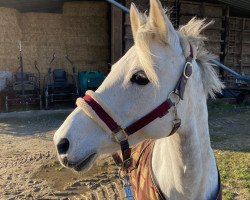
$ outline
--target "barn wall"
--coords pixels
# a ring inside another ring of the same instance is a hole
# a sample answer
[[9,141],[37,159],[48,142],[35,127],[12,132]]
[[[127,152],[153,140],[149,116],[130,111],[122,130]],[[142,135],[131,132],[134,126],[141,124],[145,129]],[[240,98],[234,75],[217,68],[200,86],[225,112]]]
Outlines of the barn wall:
[[69,55],[76,64],[80,70],[100,70],[106,73],[108,72],[108,68],[107,63],[110,57],[109,40],[108,8],[108,4],[104,1],[100,2],[96,1],[87,1],[83,2],[73,2],[65,3],[63,8],[64,14],[65,42],[66,49]]
[[38,67],[42,74],[47,72],[47,65],[53,54],[54,51],[57,57],[55,61],[55,65],[58,65],[64,67],[64,59],[61,58],[66,54],[63,16],[60,14],[35,13],[34,13],[25,13],[21,15],[20,25],[22,32],[23,36],[21,42],[22,40],[22,50],[24,71],[34,72],[34,61],[36,60],[38,63]]
[[[48,65],[54,52],[57,55],[53,66],[59,68],[63,68],[72,73],[70,66],[65,57],[66,53],[72,59],[79,71],[86,70],[100,70],[106,73],[108,69],[107,65],[110,56],[109,43],[108,5],[105,1],[82,1],[80,2],[69,2],[64,4],[63,10],[63,14],[41,13],[20,13],[14,9],[0,8],[0,77],[9,77],[10,72],[16,72],[19,66],[19,44],[22,40],[22,50],[24,71],[29,72],[36,73],[34,66],[36,60],[38,63],[38,67],[42,74],[46,74]],[[0,89],[5,83],[5,81],[1,81]]]
[[203,33],[208,39],[206,43],[206,48],[215,55],[219,59],[222,54],[221,45],[224,42],[221,37],[224,30],[222,23],[223,17],[224,19],[223,12],[224,6],[219,4],[211,4],[207,3],[199,2],[181,1],[180,4],[179,10],[180,16],[179,25],[181,25],[185,24],[195,16],[198,18],[202,19],[206,18],[206,22],[213,21],[214,21],[214,24],[209,26]]
[[[197,16],[198,18],[202,18],[206,17],[207,21],[214,20],[215,24],[209,27],[204,34],[208,37],[209,42],[207,44],[207,48],[218,57],[222,54],[221,49],[221,44],[223,41],[221,38],[222,31],[224,30],[222,26],[223,12],[223,6],[221,5],[204,3],[198,2],[184,1],[180,1],[178,6],[175,5],[175,1],[167,0],[161,0],[163,7],[167,8],[170,12],[170,17],[172,22],[174,26],[178,27],[177,21],[179,21],[179,25],[182,25],[188,22],[192,17]],[[125,40],[125,52],[133,45],[133,41],[131,31],[129,16],[130,15],[126,14],[125,25],[125,34],[124,38]],[[149,0],[140,1],[136,1],[126,0],[126,4],[128,8],[133,1],[139,7],[140,11],[148,10],[149,6]],[[178,8],[179,14],[176,13]]]
[[[170,18],[174,26],[177,28],[182,25],[187,23],[191,18],[195,16],[202,19],[205,18],[207,22],[213,20],[214,24],[209,26],[203,33],[208,39],[205,43],[207,49],[215,55],[219,59],[234,70],[242,74],[250,75],[250,18],[231,17],[225,5],[221,4],[215,4],[200,2],[196,2],[180,0],[178,5],[175,0],[161,0],[163,7],[170,9]],[[124,27],[125,27],[125,33],[124,37],[125,45],[124,51],[126,52],[133,44],[133,40],[131,31],[129,15],[127,13],[126,15]],[[139,10],[143,12],[149,8],[149,0],[145,0],[141,1],[137,0],[132,0],[139,8]],[[221,74],[226,81],[228,86],[235,84],[235,80],[229,73],[223,73],[221,69]],[[130,8],[131,0],[126,0],[126,6]]]
[[228,39],[227,52],[225,62],[228,65],[233,67],[233,69],[240,73],[245,74],[250,74],[250,18],[229,17],[228,32]]
[[9,71],[11,71],[16,70],[18,66],[18,41],[21,41],[20,40],[22,36],[22,32],[19,25],[20,15],[20,13],[14,9],[4,8],[0,8],[0,90],[3,89],[6,83],[6,78],[12,77]]

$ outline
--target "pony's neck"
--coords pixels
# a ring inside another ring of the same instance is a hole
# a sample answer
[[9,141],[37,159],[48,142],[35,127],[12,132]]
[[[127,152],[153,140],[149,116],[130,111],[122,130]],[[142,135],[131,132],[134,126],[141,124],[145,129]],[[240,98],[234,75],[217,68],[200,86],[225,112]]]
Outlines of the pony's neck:
[[156,141],[152,158],[152,168],[154,177],[156,182],[167,199],[193,199],[206,200],[211,198],[216,195],[218,183],[218,177],[216,164],[213,152],[211,148],[208,125],[208,118],[206,102],[206,98],[202,86],[197,86],[197,80],[193,79],[191,84],[196,83],[195,90],[188,89],[187,93],[189,93],[188,100],[179,105],[179,112],[188,114],[188,116],[182,120],[182,125],[178,132],[171,136]]

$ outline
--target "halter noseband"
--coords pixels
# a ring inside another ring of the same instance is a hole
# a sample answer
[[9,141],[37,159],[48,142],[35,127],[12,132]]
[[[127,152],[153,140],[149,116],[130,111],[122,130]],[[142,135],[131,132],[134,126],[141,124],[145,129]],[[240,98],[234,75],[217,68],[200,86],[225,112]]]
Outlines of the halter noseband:
[[[175,133],[181,124],[181,120],[178,118],[177,113],[176,107],[180,99],[183,100],[184,93],[187,82],[192,73],[193,50],[190,44],[190,55],[186,58],[186,62],[184,67],[183,72],[176,86],[173,91],[171,91],[166,100],[161,104],[153,110],[141,118],[130,125],[124,128],[115,121],[102,106],[101,104],[96,101],[93,97],[87,94],[82,99],[78,99],[77,104],[80,107],[82,107],[80,101],[85,101],[82,103],[87,103],[89,107],[93,110],[96,115],[108,128],[111,131],[112,135],[116,142],[120,144],[123,159],[121,163],[124,170],[128,170],[131,165],[131,160],[130,156],[131,152],[128,141],[128,137],[158,118],[162,118],[169,112],[170,108],[174,107],[175,118],[173,121],[173,126],[169,136]],[[177,96],[178,100],[173,102],[173,95]],[[102,125],[97,122],[100,126]]]

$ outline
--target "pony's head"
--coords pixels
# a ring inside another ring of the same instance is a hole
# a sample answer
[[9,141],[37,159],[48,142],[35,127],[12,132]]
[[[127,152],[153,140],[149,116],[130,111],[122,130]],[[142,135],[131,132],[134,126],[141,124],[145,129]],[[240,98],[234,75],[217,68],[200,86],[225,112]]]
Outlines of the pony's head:
[[[182,73],[187,57],[190,53],[192,47],[194,59],[196,59],[199,55],[204,57],[204,63],[208,57],[207,53],[198,53],[197,49],[202,50],[204,38],[200,36],[201,30],[206,26],[203,21],[194,19],[178,31],[175,30],[158,0],[150,0],[150,10],[148,16],[139,13],[134,4],[131,4],[130,13],[131,26],[135,45],[115,64],[114,64],[111,71],[103,83],[95,93],[88,92],[114,120],[124,128],[148,113],[165,101],[169,94],[175,87]],[[57,147],[59,159],[63,165],[79,170],[86,170],[90,168],[98,155],[110,153],[117,151],[120,146],[108,132],[107,127],[97,118],[95,114],[84,101],[79,100],[78,106],[68,117],[60,128],[56,132],[54,138],[54,142]],[[184,96],[184,100],[179,103],[178,114],[183,121],[188,118],[190,114],[187,107],[194,100],[189,96],[193,96],[192,91],[199,92],[199,98],[206,98],[208,93],[213,94],[213,91],[220,91],[221,85],[210,66],[201,70],[195,61],[193,63],[193,74],[188,83]],[[165,137],[169,135],[172,129],[172,122],[175,116],[170,110],[169,114],[155,120],[129,137],[129,142],[134,145],[145,139],[156,139]],[[196,89],[192,89],[195,85]]]

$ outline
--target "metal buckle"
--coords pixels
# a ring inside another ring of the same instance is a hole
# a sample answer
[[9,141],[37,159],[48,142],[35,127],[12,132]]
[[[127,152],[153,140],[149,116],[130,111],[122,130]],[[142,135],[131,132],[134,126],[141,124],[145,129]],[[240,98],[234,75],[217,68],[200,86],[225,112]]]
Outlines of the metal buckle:
[[119,144],[120,142],[128,139],[128,136],[126,132],[123,128],[119,127],[117,131],[115,131],[117,130],[113,131],[113,135],[115,139]]
[[178,95],[175,91],[171,91],[168,96],[168,100],[169,98],[175,107],[180,101],[180,98],[179,93]]
[[131,165],[131,163],[132,161],[130,157],[129,158],[123,161],[123,166],[122,166],[124,169],[128,169]]
[[173,110],[174,116],[174,120],[172,122],[172,129],[169,135],[170,136],[176,132],[180,126],[181,124],[181,119],[178,117],[177,108],[175,105]]
[[192,63],[190,62],[186,62],[186,63],[184,67],[183,76],[187,79],[191,78],[189,77],[191,76],[187,76],[186,73],[186,69],[188,65],[191,65],[192,67]]
[[177,125],[181,123],[181,119],[179,118],[175,118],[177,119],[174,119],[172,123],[173,123],[173,126],[171,127],[175,128],[176,126]]

